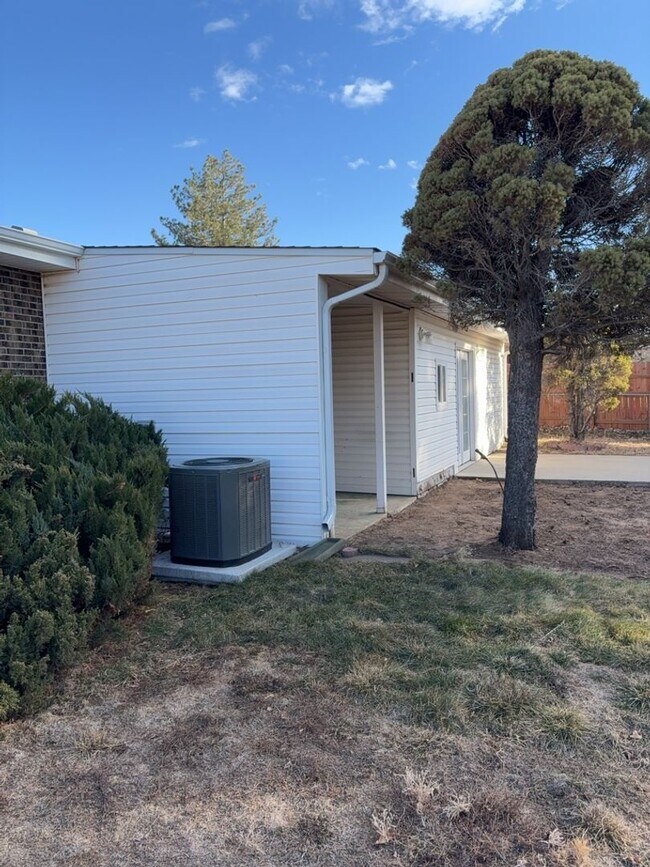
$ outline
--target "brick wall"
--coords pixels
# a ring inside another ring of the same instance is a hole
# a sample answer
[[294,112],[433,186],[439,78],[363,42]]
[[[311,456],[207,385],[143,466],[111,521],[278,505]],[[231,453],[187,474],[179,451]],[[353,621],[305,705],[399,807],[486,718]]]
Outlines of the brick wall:
[[0,266],[0,372],[5,372],[45,379],[46,372],[45,343],[41,283],[41,274]]

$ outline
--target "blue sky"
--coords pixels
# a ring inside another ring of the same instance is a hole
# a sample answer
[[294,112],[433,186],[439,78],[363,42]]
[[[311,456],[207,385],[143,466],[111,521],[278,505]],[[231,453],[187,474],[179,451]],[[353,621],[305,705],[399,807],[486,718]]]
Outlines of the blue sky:
[[442,133],[474,89],[491,71],[536,48],[570,49],[625,65],[650,95],[649,0],[247,0],[115,0],[107,4],[76,0],[4,0],[2,11],[0,178],[0,223],[30,226],[47,235],[82,244],[147,244],[159,216],[174,214],[169,190],[209,153],[220,154],[225,147],[243,161],[277,222],[281,244],[370,244],[399,252],[403,235],[401,213],[412,204],[419,168]]

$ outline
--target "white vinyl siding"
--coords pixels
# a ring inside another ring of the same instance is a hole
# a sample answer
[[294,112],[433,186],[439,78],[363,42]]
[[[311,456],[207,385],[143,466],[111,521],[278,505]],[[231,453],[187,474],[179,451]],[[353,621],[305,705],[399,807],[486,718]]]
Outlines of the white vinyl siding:
[[[464,349],[470,352],[470,383],[473,397],[471,459],[475,459],[475,447],[488,455],[501,445],[505,436],[504,423],[504,358],[502,344],[496,339],[474,332],[454,331],[443,323],[425,314],[417,314],[415,321],[415,381],[417,448],[417,481],[420,488],[425,487],[428,480],[457,470],[459,463],[459,411],[457,399],[457,370],[456,349]],[[446,369],[447,402],[438,402],[438,369],[442,364]]]
[[[435,325],[435,320],[417,316],[415,322],[415,388],[417,443],[417,481],[419,485],[436,475],[456,466],[458,455],[458,428],[456,394],[456,363],[454,337]],[[446,401],[443,405],[438,402],[437,369],[440,364],[446,368]]]
[[134,420],[151,420],[162,429],[172,462],[208,455],[248,455],[271,459],[273,537],[306,544],[322,538],[322,440],[318,274],[372,274],[371,258],[365,251],[258,251],[254,250],[122,249],[89,249],[81,259],[79,272],[46,275],[44,285],[49,380],[59,391],[74,390],[98,395]]
[[[73,390],[98,395],[135,420],[152,421],[162,429],[172,462],[217,454],[263,456],[271,460],[273,537],[308,545],[322,538],[325,469],[324,460],[322,372],[320,365],[320,305],[328,278],[346,287],[374,276],[372,250],[279,249],[89,248],[80,259],[78,271],[46,274],[43,278],[48,378],[58,391]],[[472,332],[455,332],[442,321],[426,313],[403,311],[384,305],[387,473],[388,493],[410,495],[436,477],[458,467],[458,413],[456,397],[456,348],[470,349],[475,398],[474,427],[475,445],[489,453],[503,441],[504,359],[501,341]],[[376,488],[372,305],[367,299],[333,308],[333,353],[336,480],[340,491],[374,493]],[[437,365],[446,369],[446,404],[437,401]]]
[[[355,306],[343,304],[333,310],[332,329],[334,412],[337,490],[358,493],[372,493],[376,491],[374,396],[373,326],[371,305]],[[388,494],[409,495],[413,492],[411,453],[409,342],[409,314],[384,305],[385,393],[387,476]]]

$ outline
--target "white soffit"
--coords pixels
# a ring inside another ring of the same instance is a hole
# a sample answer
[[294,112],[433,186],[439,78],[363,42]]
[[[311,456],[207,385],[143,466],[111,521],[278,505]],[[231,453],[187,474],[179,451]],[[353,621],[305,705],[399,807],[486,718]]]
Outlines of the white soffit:
[[67,270],[74,270],[77,266],[77,261],[84,251],[83,247],[44,237],[34,232],[18,228],[0,226],[0,265],[38,272],[47,272]]

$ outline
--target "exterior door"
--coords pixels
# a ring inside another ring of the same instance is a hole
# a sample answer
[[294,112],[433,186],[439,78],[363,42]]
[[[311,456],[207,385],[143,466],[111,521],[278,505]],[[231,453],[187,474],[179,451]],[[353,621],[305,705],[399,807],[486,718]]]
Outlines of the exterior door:
[[457,389],[458,411],[459,445],[459,464],[464,464],[472,460],[472,382],[470,360],[470,353],[460,349],[457,353]]

